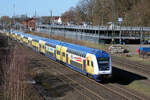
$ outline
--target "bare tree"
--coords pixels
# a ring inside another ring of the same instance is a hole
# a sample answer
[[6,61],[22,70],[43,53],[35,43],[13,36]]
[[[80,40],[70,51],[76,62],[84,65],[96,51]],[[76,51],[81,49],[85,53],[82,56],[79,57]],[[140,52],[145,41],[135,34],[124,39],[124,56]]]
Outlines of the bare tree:
[[19,53],[18,53],[17,49],[19,48],[15,47],[13,52],[11,53],[13,54],[10,54],[6,55],[4,60],[3,63],[4,79],[3,77],[4,81],[4,100],[24,100],[25,94],[25,86],[24,82],[25,76],[24,78],[25,71],[25,67],[24,67],[25,65],[26,57],[24,53],[25,52]]
[[108,21],[109,22],[113,22],[117,21],[118,17],[122,17],[124,19],[122,24],[125,25],[127,23],[131,25],[139,25],[137,24],[144,25],[149,25],[150,23],[148,19],[149,19],[150,15],[150,11],[149,9],[150,5],[150,1],[148,0],[80,0],[80,1],[75,8],[74,12],[73,12],[76,17],[72,18],[79,23],[84,22],[91,22],[95,25],[99,25],[101,22],[101,25],[106,25]]
[[76,18],[75,13],[75,8],[72,7],[69,9],[70,10],[62,14],[63,22],[67,23],[68,22],[75,22],[76,19],[75,16]]
[[4,28],[8,29],[10,26],[11,18],[10,20],[9,16],[2,16],[0,19],[0,21],[3,27]]

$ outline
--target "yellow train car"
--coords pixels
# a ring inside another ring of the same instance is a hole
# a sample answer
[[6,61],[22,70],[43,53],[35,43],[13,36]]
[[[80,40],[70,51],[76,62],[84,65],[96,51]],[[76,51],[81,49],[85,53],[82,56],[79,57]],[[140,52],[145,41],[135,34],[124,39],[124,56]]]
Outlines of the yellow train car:
[[29,42],[27,37],[23,37],[23,43],[28,44],[28,42]]
[[55,50],[56,46],[49,43],[46,43],[45,46],[45,55],[49,56],[50,57],[55,60],[56,56],[56,51],[55,53],[56,49]]
[[32,46],[34,50],[39,51],[40,47],[39,41],[37,40],[32,40]]
[[21,37],[19,33],[16,38],[17,40],[21,42]]
[[45,54],[45,41],[39,40],[39,44],[40,48],[39,48],[41,53]]
[[22,34],[23,36],[23,42],[24,44],[28,44],[27,46],[31,47],[34,50],[44,54],[54,60],[56,60],[63,63],[70,68],[77,71],[89,76],[92,76],[92,78],[98,81],[102,79],[104,76],[104,78],[111,77],[112,72],[111,59],[110,55],[106,52],[102,50],[99,50],[82,46],[77,45],[69,43],[59,41],[45,38],[40,37],[28,34],[23,33],[12,33],[11,35],[14,39],[17,38],[19,41],[20,37],[16,37],[16,35],[17,34]]

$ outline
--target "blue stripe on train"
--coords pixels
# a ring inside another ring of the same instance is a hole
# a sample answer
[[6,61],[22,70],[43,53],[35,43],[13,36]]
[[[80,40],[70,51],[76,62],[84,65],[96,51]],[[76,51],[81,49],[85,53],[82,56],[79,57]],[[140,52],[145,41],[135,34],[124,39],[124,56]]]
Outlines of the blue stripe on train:
[[[72,69],[81,73],[85,75],[88,73],[86,72],[87,71],[82,71],[81,69],[76,67],[69,64],[65,64]],[[91,77],[97,81],[100,81],[99,76],[94,74],[94,75],[89,74],[88,72],[89,75],[93,76]]]
[[56,61],[56,58],[47,54],[46,52],[45,55],[45,56],[49,57],[51,59]]
[[83,71],[79,68],[76,67],[69,64],[65,64],[72,69],[77,71],[81,73],[86,75],[88,73],[84,71]]
[[[82,71],[81,69],[66,63],[66,67],[67,66],[70,68],[83,74],[86,75],[87,73],[86,71]],[[95,81],[100,81],[99,76],[97,75],[91,75],[93,79],[97,80]],[[46,53],[45,56],[49,57],[51,59],[56,61],[56,58],[52,56],[51,56]],[[89,74],[90,73],[88,73],[88,74]]]

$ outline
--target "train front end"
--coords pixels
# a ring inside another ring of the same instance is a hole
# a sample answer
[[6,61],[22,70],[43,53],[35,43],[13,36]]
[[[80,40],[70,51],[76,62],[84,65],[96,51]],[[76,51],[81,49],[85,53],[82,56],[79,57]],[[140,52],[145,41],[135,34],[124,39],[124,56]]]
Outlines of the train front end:
[[107,52],[103,51],[98,51],[95,56],[96,56],[96,64],[97,62],[96,66],[97,64],[95,71],[95,73],[96,77],[95,75],[96,80],[102,80],[100,81],[104,80],[108,80],[111,79],[112,75],[112,70],[111,57]]

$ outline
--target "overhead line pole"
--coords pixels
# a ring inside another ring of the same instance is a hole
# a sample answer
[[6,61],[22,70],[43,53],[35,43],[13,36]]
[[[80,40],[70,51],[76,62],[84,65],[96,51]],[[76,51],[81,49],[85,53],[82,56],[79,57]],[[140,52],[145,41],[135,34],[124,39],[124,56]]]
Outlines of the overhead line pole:
[[14,19],[13,17],[14,25],[15,27],[15,4],[13,4],[13,8],[14,12],[13,10],[13,15]]
[[50,25],[51,23],[50,27],[51,25],[50,30],[50,35],[52,35],[52,25],[53,21],[51,20],[53,20],[52,16],[53,18],[52,11],[51,9],[50,13],[50,17],[51,15],[50,20]]
[[115,25],[115,0],[112,0],[112,41],[114,45],[114,38],[113,35],[114,37]]

